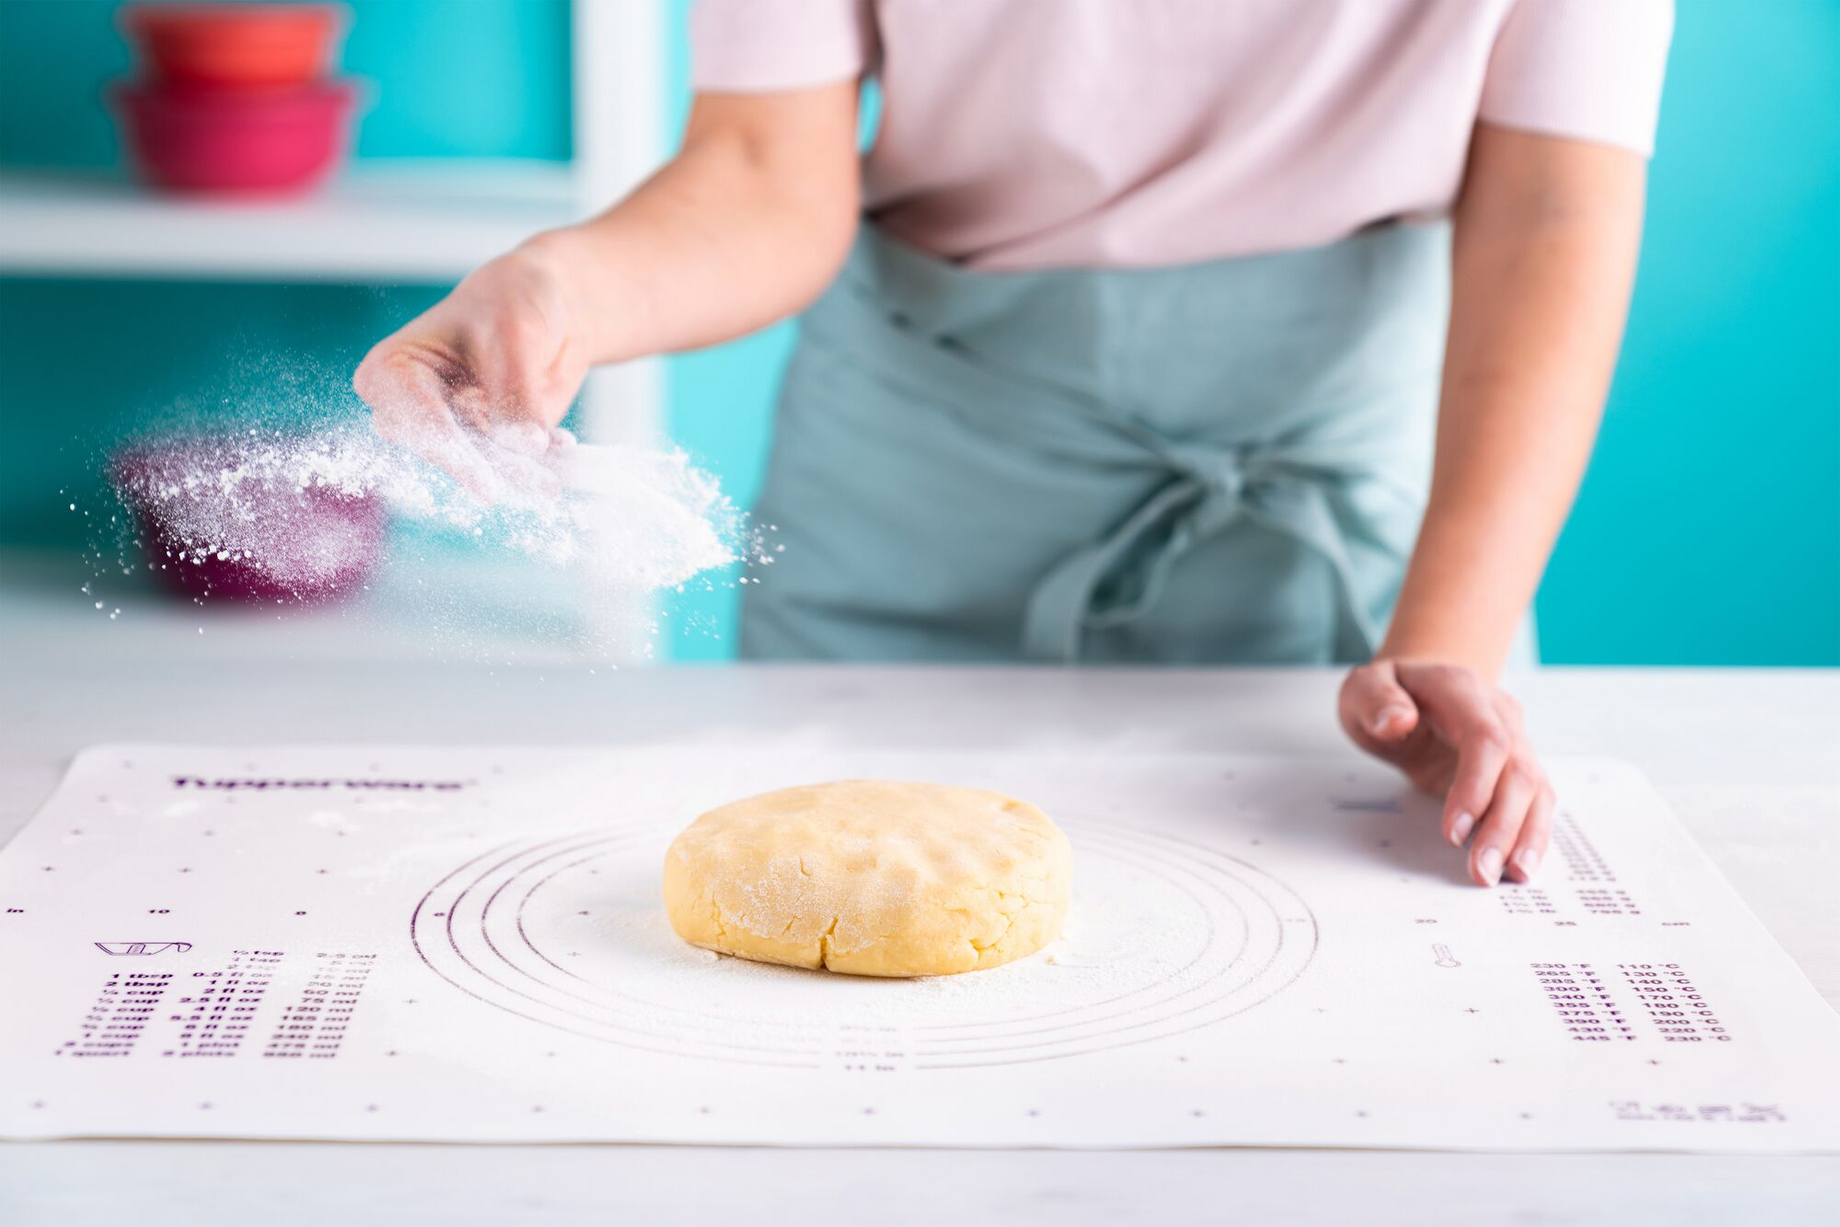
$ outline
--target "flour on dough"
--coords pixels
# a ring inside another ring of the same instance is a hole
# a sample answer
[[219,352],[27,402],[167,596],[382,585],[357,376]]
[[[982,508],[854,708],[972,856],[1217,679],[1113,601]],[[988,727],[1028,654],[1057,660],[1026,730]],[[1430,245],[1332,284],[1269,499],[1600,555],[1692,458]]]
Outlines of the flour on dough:
[[786,789],[735,802],[704,814],[676,838],[665,857],[664,900],[675,932],[695,945],[754,960],[863,975],[901,977],[948,974],[993,967],[1038,951],[1059,936],[1069,900],[1071,857],[1066,837],[1039,809],[999,793],[922,783],[852,780]]

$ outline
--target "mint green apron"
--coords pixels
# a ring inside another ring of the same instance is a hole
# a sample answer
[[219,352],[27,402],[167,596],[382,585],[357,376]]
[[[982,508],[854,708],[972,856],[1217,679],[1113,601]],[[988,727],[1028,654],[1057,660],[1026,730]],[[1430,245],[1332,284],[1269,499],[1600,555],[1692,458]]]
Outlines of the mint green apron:
[[973,272],[896,243],[866,226],[844,273],[807,315],[781,398],[770,470],[755,516],[774,560],[745,591],[740,650],[751,659],[1317,663],[1363,661],[1378,644],[1424,509],[1448,300],[1448,230],[1442,226],[1389,226],[1318,248],[1165,269]]

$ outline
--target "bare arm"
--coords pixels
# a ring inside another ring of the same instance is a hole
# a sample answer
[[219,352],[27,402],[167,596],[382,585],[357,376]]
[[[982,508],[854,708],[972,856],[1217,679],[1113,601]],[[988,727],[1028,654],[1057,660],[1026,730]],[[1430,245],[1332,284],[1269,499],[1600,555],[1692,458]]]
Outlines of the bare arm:
[[1360,746],[1398,765],[1421,787],[1446,794],[1443,833],[1454,845],[1469,842],[1469,872],[1490,886],[1505,872],[1525,882],[1546,851],[1554,799],[1522,725],[1518,706],[1494,682],[1571,504],[1594,440],[1623,328],[1640,238],[1646,163],[1630,152],[1484,125],[1477,129],[1455,218],[1452,309],[1430,501],[1389,632],[1374,662],[1351,673],[1340,698],[1343,725]]
[[1455,212],[1453,297],[1431,498],[1382,656],[1429,658],[1467,666],[1492,679],[1500,668],[1522,612],[1527,608],[1575,494],[1593,443],[1622,334],[1640,239],[1645,179],[1644,160],[1626,151],[1481,125],[1476,133],[1464,189]]
[[857,89],[853,81],[808,90],[764,95],[704,95],[697,98],[679,155],[624,201],[589,222],[534,238],[525,249],[553,262],[575,300],[591,362],[614,362],[640,355],[709,345],[750,332],[800,310],[828,284],[848,252],[858,219],[859,199],[856,149]]
[[626,199],[587,222],[539,235],[471,273],[450,295],[372,349],[354,375],[354,388],[372,408],[377,431],[420,452],[487,499],[500,496],[522,457],[541,455],[593,364],[715,343],[764,326],[801,308],[828,283],[847,253],[858,217],[855,81],[806,90],[756,95],[703,95],[697,99],[680,154]]

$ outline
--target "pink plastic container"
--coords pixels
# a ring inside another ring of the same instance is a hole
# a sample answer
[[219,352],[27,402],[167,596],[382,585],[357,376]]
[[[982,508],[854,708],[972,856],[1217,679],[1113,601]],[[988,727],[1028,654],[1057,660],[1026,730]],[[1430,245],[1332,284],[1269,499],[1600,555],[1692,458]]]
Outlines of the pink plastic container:
[[335,81],[290,88],[254,91],[191,90],[156,84],[118,84],[113,96],[126,143],[148,179],[162,186],[182,192],[283,195],[303,191],[325,178],[345,153],[358,90],[351,82]]
[[177,87],[199,89],[231,89],[300,87],[327,75],[346,14],[342,6],[327,4],[159,4],[130,4],[121,11],[121,26],[138,47],[149,76]]
[[356,591],[372,575],[384,556],[388,525],[387,509],[378,498],[345,494],[318,484],[304,487],[276,467],[244,463],[249,454],[238,437],[172,440],[132,447],[117,455],[110,466],[111,481],[134,517],[151,574],[163,585],[184,595],[272,605],[322,603]]

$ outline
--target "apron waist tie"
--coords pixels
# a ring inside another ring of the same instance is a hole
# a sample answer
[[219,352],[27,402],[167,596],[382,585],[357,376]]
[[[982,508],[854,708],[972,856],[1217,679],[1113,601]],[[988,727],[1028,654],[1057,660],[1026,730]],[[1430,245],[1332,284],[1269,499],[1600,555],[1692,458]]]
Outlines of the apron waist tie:
[[1172,440],[1125,412],[1071,388],[1031,387],[1025,379],[995,371],[944,338],[929,334],[900,312],[890,312],[862,290],[863,318],[880,321],[879,337],[900,350],[906,368],[933,376],[942,388],[983,387],[979,403],[1003,408],[983,413],[948,398],[940,405],[975,427],[1031,447],[1053,439],[1055,426],[1071,410],[1106,428],[1114,461],[1133,456],[1165,465],[1172,477],[1102,539],[1068,554],[1034,583],[1025,608],[1021,647],[1024,660],[1071,663],[1080,659],[1083,630],[1122,626],[1147,611],[1157,600],[1175,563],[1193,547],[1244,515],[1317,551],[1334,571],[1338,604],[1337,646],[1348,659],[1366,659],[1378,644],[1377,628],[1360,600],[1343,532],[1330,503],[1327,484],[1366,474],[1362,465],[1338,466],[1335,451],[1308,445],[1291,455],[1284,447],[1216,446]]
[[1338,594],[1340,634],[1353,634],[1355,653],[1369,656],[1379,640],[1371,618],[1357,598],[1351,560],[1320,478],[1275,456],[1245,449],[1221,450],[1172,445],[1156,449],[1170,465],[1174,476],[1103,538],[1064,557],[1034,584],[1025,609],[1022,646],[1025,659],[1047,662],[1078,661],[1084,631],[1125,625],[1154,606],[1176,562],[1190,549],[1244,516],[1316,550],[1333,569]]

